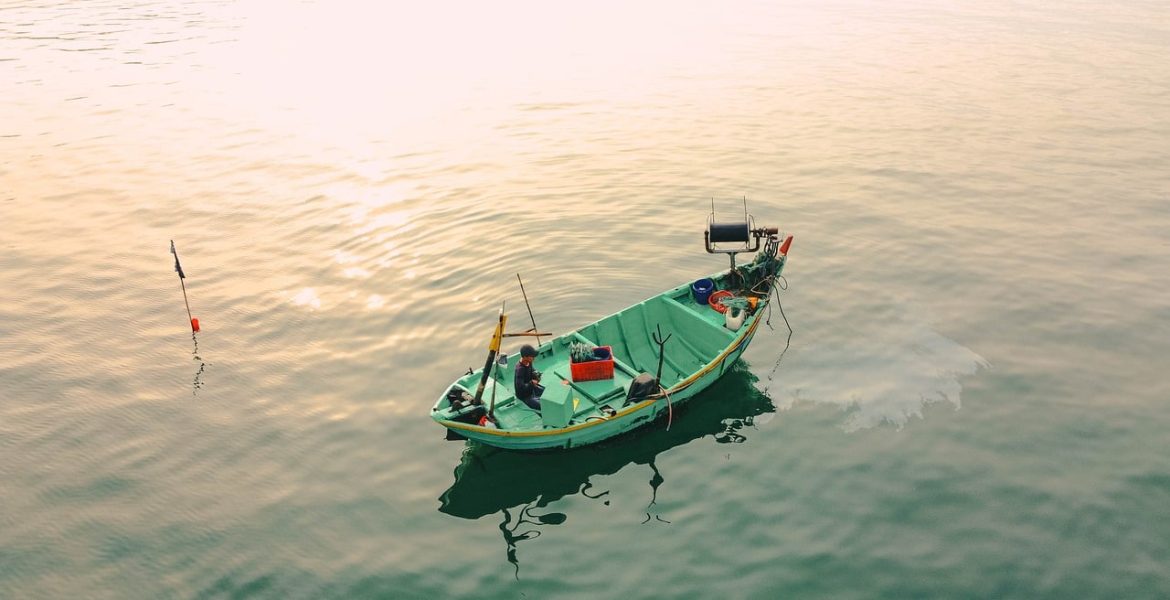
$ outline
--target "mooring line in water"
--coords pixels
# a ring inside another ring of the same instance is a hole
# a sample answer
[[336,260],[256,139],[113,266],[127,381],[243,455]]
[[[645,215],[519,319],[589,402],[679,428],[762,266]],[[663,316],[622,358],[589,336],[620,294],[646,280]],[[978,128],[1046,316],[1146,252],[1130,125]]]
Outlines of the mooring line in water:
[[[784,280],[784,284],[781,288],[774,280],[773,291],[775,292],[776,304],[789,331],[785,346],[769,374],[767,378],[768,383],[765,387],[762,393],[771,400],[771,398],[768,393],[775,375],[785,355],[789,348],[794,331],[785,314],[780,299],[779,290],[788,290],[788,283],[782,276],[778,279]],[[769,314],[767,322],[771,328],[770,317],[771,304],[769,302]]]

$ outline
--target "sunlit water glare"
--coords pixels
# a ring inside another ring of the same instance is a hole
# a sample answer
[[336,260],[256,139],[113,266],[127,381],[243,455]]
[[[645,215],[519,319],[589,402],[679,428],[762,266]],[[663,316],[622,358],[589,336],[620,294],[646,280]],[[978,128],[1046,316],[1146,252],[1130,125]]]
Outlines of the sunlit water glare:
[[[405,4],[146,2],[27,3],[0,9],[0,598],[802,597],[1151,598],[1169,596],[1170,468],[1166,443],[1170,249],[1170,16],[1162,3],[838,2]],[[481,363],[496,312],[505,300],[515,322],[527,322],[515,275],[522,272],[539,328],[562,333],[726,265],[702,251],[701,230],[711,205],[731,219],[746,199],[757,221],[795,235],[782,304],[736,369],[685,411],[635,437],[567,454],[521,456],[446,442],[426,411],[452,378]],[[193,340],[168,245],[173,239],[183,260],[191,310],[203,329]]]

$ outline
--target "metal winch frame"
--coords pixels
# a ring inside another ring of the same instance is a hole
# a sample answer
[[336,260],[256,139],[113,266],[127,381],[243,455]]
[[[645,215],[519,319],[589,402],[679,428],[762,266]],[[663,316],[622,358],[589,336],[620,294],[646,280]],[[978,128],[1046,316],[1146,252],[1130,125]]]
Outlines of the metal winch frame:
[[[712,198],[712,210],[707,221],[707,226],[704,232],[704,244],[706,252],[713,254],[720,253],[729,255],[731,273],[736,272],[736,254],[746,252],[753,253],[760,250],[761,242],[764,238],[768,238],[769,248],[774,246],[777,241],[778,227],[755,227],[754,217],[747,212],[746,197],[744,203],[744,220],[740,222],[724,223],[718,223],[715,219],[714,202]],[[721,248],[718,244],[739,244],[733,248]]]

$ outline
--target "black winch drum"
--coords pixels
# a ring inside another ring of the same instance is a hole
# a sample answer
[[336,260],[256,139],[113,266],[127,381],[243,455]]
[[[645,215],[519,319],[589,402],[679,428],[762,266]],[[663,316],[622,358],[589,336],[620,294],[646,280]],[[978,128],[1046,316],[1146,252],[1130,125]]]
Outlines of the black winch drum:
[[744,223],[722,224],[717,224],[713,223],[709,224],[709,240],[711,243],[734,242],[749,242],[749,224],[745,222]]

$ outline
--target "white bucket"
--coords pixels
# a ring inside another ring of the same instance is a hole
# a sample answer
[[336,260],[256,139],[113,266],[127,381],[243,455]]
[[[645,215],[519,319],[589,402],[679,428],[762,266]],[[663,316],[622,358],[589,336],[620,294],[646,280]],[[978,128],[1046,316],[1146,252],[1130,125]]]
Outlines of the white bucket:
[[736,331],[742,326],[746,316],[746,310],[736,307],[729,307],[725,313],[725,327],[732,331]]

